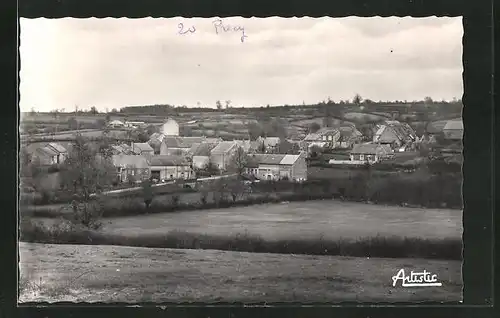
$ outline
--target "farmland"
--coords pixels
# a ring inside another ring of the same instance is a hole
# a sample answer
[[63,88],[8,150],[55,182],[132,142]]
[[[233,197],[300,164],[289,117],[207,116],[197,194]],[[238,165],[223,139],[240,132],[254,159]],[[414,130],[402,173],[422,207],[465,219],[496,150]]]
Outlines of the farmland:
[[[166,233],[170,231],[183,231],[202,234],[233,235],[246,232],[253,235],[259,235],[266,239],[288,239],[292,238],[315,239],[322,237],[326,239],[353,238],[375,236],[393,236],[423,238],[461,238],[462,232],[462,211],[445,209],[427,209],[395,207],[329,200],[317,201],[299,202],[219,209],[201,210],[186,212],[158,214],[113,218],[106,218],[102,231],[117,234],[135,233],[133,235]],[[48,223],[55,222],[55,219],[38,219]]]
[[[392,302],[425,301],[458,301],[462,299],[461,261],[409,260],[401,259],[363,258],[249,253],[208,250],[188,250],[137,248],[133,247],[36,244],[20,243],[20,286],[19,301],[23,303],[32,301],[111,302],[284,302],[329,302],[352,301]],[[419,289],[393,287],[391,278],[401,269],[419,271],[423,269],[438,274],[442,287]]]

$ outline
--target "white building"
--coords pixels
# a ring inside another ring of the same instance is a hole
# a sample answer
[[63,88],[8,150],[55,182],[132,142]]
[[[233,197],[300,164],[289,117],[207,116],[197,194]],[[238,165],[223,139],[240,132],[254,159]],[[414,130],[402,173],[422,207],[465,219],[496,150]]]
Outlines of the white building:
[[162,126],[161,131],[161,133],[167,136],[179,136],[179,125],[176,121],[172,119],[168,119]]

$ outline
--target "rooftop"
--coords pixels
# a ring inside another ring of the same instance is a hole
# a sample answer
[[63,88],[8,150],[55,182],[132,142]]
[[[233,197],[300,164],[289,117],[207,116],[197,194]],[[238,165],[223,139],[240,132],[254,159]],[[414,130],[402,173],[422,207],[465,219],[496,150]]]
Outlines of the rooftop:
[[58,152],[59,153],[66,153],[67,151],[68,150],[61,145],[62,144],[54,143],[50,143],[46,146],[48,146],[52,148]]
[[279,165],[286,155],[282,154],[256,154],[248,157],[253,158],[253,160],[259,164],[272,165]]
[[118,155],[113,155],[112,157],[112,161],[115,166],[120,167],[127,167],[140,168],[144,169],[149,167],[149,162],[147,158],[143,156],[139,155],[130,155],[120,154]]
[[189,166],[189,162],[182,156],[164,155],[156,155],[152,157],[151,158],[151,166]]
[[463,130],[463,121],[461,120],[451,120],[447,122],[444,127],[443,130]]
[[366,144],[355,144],[352,149],[351,153],[356,154],[376,154],[381,152],[384,153],[388,153],[389,151],[387,147],[377,144],[368,143]]
[[214,154],[225,153],[235,146],[237,144],[232,141],[224,141],[219,143],[211,150],[211,154]]
[[133,151],[136,153],[147,152],[151,152],[155,150],[147,143],[134,143],[133,146]]

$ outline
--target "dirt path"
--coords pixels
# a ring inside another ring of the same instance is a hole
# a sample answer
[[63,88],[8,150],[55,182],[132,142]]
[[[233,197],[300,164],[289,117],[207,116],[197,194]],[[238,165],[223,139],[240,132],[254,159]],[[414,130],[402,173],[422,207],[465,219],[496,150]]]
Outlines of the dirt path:
[[[259,254],[205,250],[153,249],[111,246],[55,245],[20,243],[20,302],[35,301],[130,302],[188,302],[192,301],[205,302],[315,302],[370,301],[384,302],[432,300],[437,301],[458,301],[462,298],[461,261],[436,261],[413,259],[377,259],[271,254]],[[426,270],[437,274],[444,286],[404,288],[400,286],[393,287],[391,278],[401,269],[419,271]]]

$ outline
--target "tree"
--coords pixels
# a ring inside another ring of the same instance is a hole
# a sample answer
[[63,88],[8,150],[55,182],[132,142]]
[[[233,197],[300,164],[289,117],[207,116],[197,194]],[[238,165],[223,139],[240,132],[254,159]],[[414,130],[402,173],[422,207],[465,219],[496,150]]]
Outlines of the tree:
[[217,175],[221,174],[220,173],[220,169],[217,166],[212,160],[210,157],[206,165],[204,166],[203,171],[210,176]]
[[141,185],[142,186],[143,198],[145,205],[147,210],[149,210],[150,205],[153,199],[153,194],[152,185],[150,180],[144,180]]
[[310,157],[315,158],[316,158],[322,154],[323,150],[322,148],[316,145],[313,145],[313,146],[309,148],[310,156]]
[[225,104],[226,109],[229,109],[231,106],[231,100],[227,100],[226,99]]
[[277,148],[279,154],[290,154],[294,155],[299,154],[300,150],[300,148],[298,144],[296,143],[292,143],[285,139],[280,139],[280,141]]
[[69,117],[67,124],[70,130],[75,130],[79,129],[79,124],[77,120],[73,117],[71,117],[70,119]]
[[57,109],[55,109],[51,111],[51,113],[54,119],[57,119],[59,116],[59,110]]
[[354,104],[359,106],[361,103],[362,102],[362,98],[359,94],[355,94],[354,99],[353,97],[353,102]]
[[216,103],[216,108],[219,110],[223,109],[222,108],[222,104],[220,100],[217,100]]
[[99,129],[101,129],[105,127],[106,125],[106,121],[103,119],[99,119],[94,122],[96,127]]
[[75,215],[75,221],[86,227],[92,228],[96,228],[101,225],[98,221],[102,212],[100,200],[95,200],[94,196],[97,196],[111,184],[116,175],[116,171],[110,159],[99,155],[90,145],[90,142],[79,134],[77,134],[67,158],[64,162],[64,169],[61,170],[61,184],[62,188],[74,193],[74,200],[73,204]]
[[309,133],[314,133],[321,129],[321,127],[318,123],[314,122],[310,124],[308,129]]
[[248,125],[248,132],[250,140],[256,140],[261,136],[263,135],[263,131],[261,126],[257,123],[253,122],[250,122]]
[[237,174],[241,177],[245,171],[248,161],[248,157],[243,148],[242,147],[238,147],[232,157],[229,166],[230,170]]
[[266,153],[266,149],[267,151],[266,147],[265,142],[266,141],[262,140],[259,145],[257,149],[257,153],[258,152],[263,154]]
[[98,111],[95,106],[92,106],[90,109],[90,113],[94,115],[98,114]]

